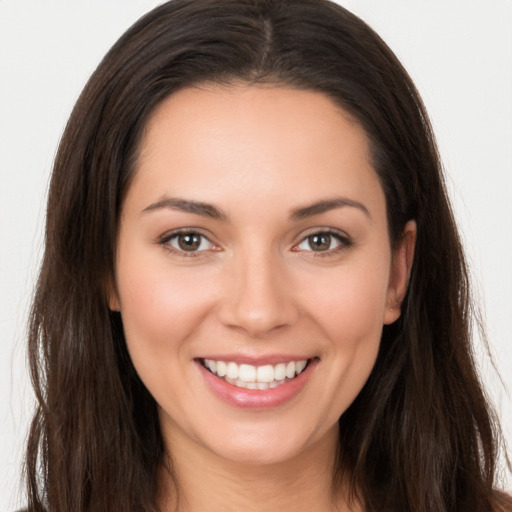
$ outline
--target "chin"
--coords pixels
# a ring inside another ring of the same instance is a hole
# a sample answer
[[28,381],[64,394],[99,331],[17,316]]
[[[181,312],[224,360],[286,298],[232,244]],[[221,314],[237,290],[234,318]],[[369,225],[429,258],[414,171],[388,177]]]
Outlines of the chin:
[[282,443],[274,442],[255,443],[247,441],[243,444],[234,444],[224,445],[215,450],[216,455],[228,461],[239,464],[249,466],[265,466],[276,465],[288,462],[298,456],[302,452],[301,448],[294,446],[283,446]]
[[337,442],[338,429],[337,423],[326,431],[309,427],[309,428],[297,429],[297,425],[292,429],[283,425],[249,425],[245,428],[237,428],[236,432],[232,429],[224,430],[224,435],[220,436],[210,437],[214,432],[210,431],[208,436],[202,440],[203,446],[216,456],[233,463],[250,466],[276,465],[289,462],[295,459],[298,461],[309,453],[313,448],[317,449],[319,444],[326,444],[328,450],[332,452]]

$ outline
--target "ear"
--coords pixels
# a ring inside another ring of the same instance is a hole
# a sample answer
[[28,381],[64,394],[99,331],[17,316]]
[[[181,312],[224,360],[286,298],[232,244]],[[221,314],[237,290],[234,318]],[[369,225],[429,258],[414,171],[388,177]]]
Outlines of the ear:
[[413,262],[417,232],[416,222],[413,219],[406,224],[401,238],[393,251],[389,282],[388,286],[386,302],[386,309],[384,313],[383,324],[390,324],[394,322],[400,317],[401,311],[401,304],[406,294]]
[[116,285],[113,278],[109,278],[106,288],[106,292],[108,305],[110,310],[120,312],[121,309],[120,304],[119,296],[118,294]]

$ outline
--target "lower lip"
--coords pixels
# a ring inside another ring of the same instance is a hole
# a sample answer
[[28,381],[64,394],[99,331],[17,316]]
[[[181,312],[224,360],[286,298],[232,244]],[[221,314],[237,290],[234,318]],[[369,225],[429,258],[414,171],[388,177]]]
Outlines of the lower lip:
[[209,371],[198,361],[196,362],[208,386],[215,395],[223,401],[230,405],[241,408],[252,409],[269,409],[283,405],[295,398],[302,390],[313,371],[314,367],[319,360],[313,359],[301,374],[289,381],[274,388],[263,390],[251,390],[235,386],[216,376]]

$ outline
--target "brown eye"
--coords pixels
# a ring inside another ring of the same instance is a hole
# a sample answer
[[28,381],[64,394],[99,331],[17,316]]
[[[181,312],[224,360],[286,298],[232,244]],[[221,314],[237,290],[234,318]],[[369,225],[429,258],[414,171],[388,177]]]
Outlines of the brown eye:
[[311,235],[307,237],[307,241],[312,251],[325,251],[331,249],[332,236],[326,233],[317,234]]
[[168,245],[178,252],[185,252],[190,253],[211,250],[215,245],[205,236],[196,232],[180,232],[166,238],[161,242]]
[[193,251],[197,250],[200,246],[201,242],[201,236],[197,234],[193,233],[188,234],[182,234],[178,235],[177,240],[178,245],[181,250],[188,251]]
[[350,247],[352,243],[348,237],[342,235],[341,233],[328,231],[318,231],[305,237],[293,250],[298,251],[332,254],[339,250]]

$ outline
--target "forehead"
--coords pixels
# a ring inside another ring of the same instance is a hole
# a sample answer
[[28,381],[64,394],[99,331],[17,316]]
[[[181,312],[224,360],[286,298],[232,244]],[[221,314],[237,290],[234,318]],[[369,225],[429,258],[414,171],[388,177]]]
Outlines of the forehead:
[[253,86],[233,87],[210,86],[184,89],[168,97],[156,108],[147,123],[139,150],[135,176],[130,188],[147,201],[156,199],[165,194],[209,201],[243,202],[254,198],[271,202],[305,204],[320,197],[328,197],[337,194],[363,196],[373,193],[376,197],[367,199],[372,202],[382,199],[382,190],[370,162],[368,138],[360,125],[325,95],[317,92],[280,87],[257,87]]
[[147,123],[142,143],[143,149],[148,150],[154,149],[165,139],[166,144],[170,142],[169,135],[178,143],[187,142],[194,138],[202,138],[205,142],[214,136],[224,134],[232,137],[232,150],[241,149],[252,141],[264,142],[266,133],[269,139],[278,131],[283,142],[293,143],[302,148],[323,139],[326,145],[333,142],[338,145],[344,141],[337,137],[341,128],[347,145],[354,142],[356,138],[364,146],[363,151],[367,150],[367,137],[358,122],[330,98],[319,92],[273,85],[241,86],[207,85],[183,89],[169,96],[154,110]]

